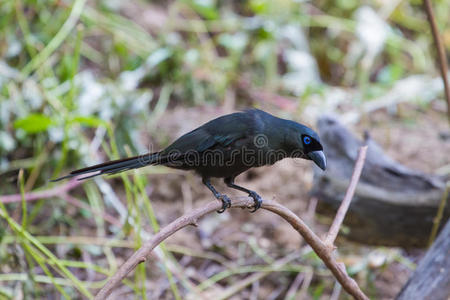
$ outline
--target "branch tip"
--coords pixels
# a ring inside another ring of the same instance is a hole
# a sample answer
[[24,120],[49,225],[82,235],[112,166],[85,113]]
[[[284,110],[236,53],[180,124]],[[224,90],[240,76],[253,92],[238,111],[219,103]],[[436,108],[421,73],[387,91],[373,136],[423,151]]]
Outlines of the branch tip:
[[359,149],[352,176],[348,187],[343,200],[341,204],[331,225],[324,242],[327,245],[333,245],[336,238],[339,232],[341,224],[342,224],[356,189],[357,184],[361,175],[364,164],[368,146],[364,145]]

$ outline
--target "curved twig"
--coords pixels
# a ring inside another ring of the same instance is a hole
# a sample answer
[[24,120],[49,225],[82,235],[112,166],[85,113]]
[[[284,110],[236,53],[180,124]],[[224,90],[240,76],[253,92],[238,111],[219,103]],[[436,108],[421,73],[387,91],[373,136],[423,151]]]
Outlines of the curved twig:
[[[140,263],[145,262],[154,248],[163,241],[179,230],[190,225],[197,226],[197,220],[207,214],[215,211],[222,207],[220,202],[211,202],[203,207],[196,209],[177,219],[165,227],[152,238],[148,241],[127,260],[109,280],[96,296],[95,299],[106,299],[117,285]],[[360,289],[354,280],[347,274],[344,266],[336,261],[332,254],[333,250],[326,246],[316,234],[297,216],[287,208],[274,201],[263,200],[262,208],[270,211],[278,215],[291,224],[294,229],[298,231],[331,271],[346,291],[357,299],[368,299]],[[253,206],[254,202],[253,198],[243,197],[232,199],[232,208],[249,208]]]

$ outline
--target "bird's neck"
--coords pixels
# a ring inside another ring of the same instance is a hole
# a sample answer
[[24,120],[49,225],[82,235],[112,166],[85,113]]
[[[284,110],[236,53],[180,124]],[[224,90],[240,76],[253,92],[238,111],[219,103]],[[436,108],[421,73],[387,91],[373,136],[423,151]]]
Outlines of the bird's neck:
[[274,150],[284,150],[289,157],[289,152],[292,147],[292,137],[289,120],[282,119],[272,116],[271,120],[266,120],[264,128],[264,131],[268,138],[270,148]]

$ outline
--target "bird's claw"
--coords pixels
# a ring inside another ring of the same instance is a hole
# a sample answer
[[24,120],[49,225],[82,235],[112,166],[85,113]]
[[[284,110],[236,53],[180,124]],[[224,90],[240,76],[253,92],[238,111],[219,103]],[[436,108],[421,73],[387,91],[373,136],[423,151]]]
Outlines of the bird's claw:
[[253,208],[250,212],[252,213],[256,211],[261,207],[262,203],[262,199],[256,192],[252,191],[250,191],[249,194],[250,197],[254,199],[254,204]]
[[218,213],[223,213],[226,209],[231,207],[231,202],[230,198],[226,195],[221,195],[217,197],[217,199],[222,201],[222,205],[221,209],[216,212]]

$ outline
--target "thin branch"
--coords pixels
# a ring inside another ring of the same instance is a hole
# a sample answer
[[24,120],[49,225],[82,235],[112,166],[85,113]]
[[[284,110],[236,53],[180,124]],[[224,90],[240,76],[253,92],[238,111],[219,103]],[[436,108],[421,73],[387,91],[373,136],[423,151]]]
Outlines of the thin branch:
[[358,155],[350,182],[343,200],[338,210],[331,226],[324,241],[330,248],[334,248],[334,242],[339,232],[340,227],[344,219],[355,191],[358,182],[363,168],[367,151],[368,146],[364,146],[359,149]]
[[313,270],[309,270],[311,271],[305,273],[305,276],[301,285],[301,287],[296,299],[303,299],[307,298],[308,292],[308,290],[311,284],[314,274]]
[[[65,184],[57,186],[53,188],[41,191],[35,192],[25,193],[25,201],[33,201],[48,198],[59,196],[66,193],[76,187],[80,185],[82,182],[75,179],[72,179]],[[8,203],[21,202],[22,198],[21,194],[14,194],[12,195],[0,196],[0,202],[4,203],[4,204]]]
[[[289,300],[294,299],[296,295],[301,283],[304,282],[305,274],[312,273],[310,274],[314,273],[312,271],[308,271],[306,272],[302,272],[298,273],[294,280],[290,286],[287,293],[286,294],[285,299]],[[298,299],[302,299],[304,298],[300,298]]]
[[[146,261],[149,257],[152,250],[163,241],[179,230],[190,225],[196,226],[198,219],[209,213],[214,212],[220,208],[222,204],[215,201],[209,203],[203,207],[194,210],[177,219],[162,229],[131,256],[107,282],[103,288],[96,295],[95,299],[106,299],[111,293],[130,272],[135,269],[138,264]],[[321,240],[300,218],[287,208],[274,201],[263,200],[262,208],[270,211],[278,215],[290,223],[293,228],[298,231],[331,271],[344,289],[356,299],[369,299],[360,289],[354,280],[347,274],[344,266],[336,261],[332,254],[332,250],[327,247]],[[232,198],[232,208],[250,208],[253,204],[253,199],[246,197]]]
[[447,105],[448,119],[450,123],[450,89],[447,76],[447,63],[445,51],[437,26],[436,21],[430,0],[424,0],[424,7],[427,14],[433,37],[436,45],[441,75],[443,81]]

